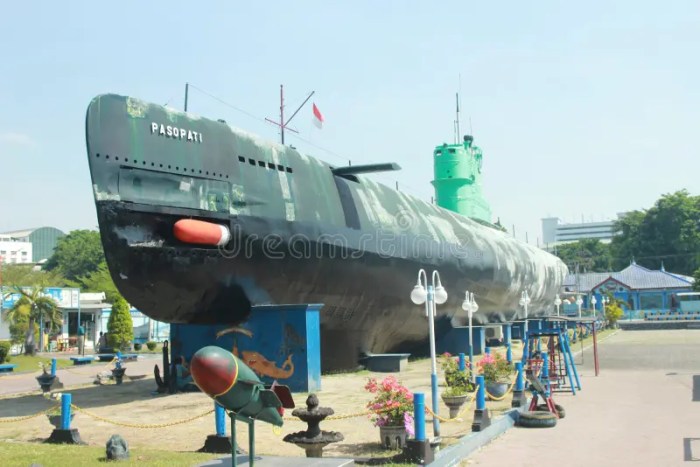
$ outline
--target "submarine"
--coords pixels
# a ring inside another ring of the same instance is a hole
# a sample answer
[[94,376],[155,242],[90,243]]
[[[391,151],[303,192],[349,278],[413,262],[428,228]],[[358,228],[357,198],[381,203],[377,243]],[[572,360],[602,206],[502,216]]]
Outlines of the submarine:
[[[366,165],[337,166],[225,123],[126,96],[103,93],[89,103],[86,116],[87,154],[100,233],[110,274],[121,294],[134,306],[153,319],[170,323],[238,325],[246,321],[257,305],[321,303],[320,322],[322,369],[354,368],[361,356],[398,350],[427,339],[425,308],[412,304],[409,294],[417,282],[419,269],[438,270],[442,286],[448,291],[448,300],[437,308],[438,318],[449,326],[465,326],[466,314],[461,307],[466,289],[474,293],[480,307],[473,320],[478,324],[507,322],[522,317],[521,292],[527,291],[531,300],[527,314],[532,317],[551,313],[553,300],[568,271],[563,261],[545,251],[517,240],[490,222],[488,209],[464,197],[464,190],[475,189],[475,174],[480,175],[480,152],[475,154],[470,137],[461,144],[437,146],[433,157],[444,157],[434,180],[439,203],[428,202],[371,180],[366,174],[401,169],[392,161]],[[473,159],[470,173],[461,173],[456,161],[465,154]]]

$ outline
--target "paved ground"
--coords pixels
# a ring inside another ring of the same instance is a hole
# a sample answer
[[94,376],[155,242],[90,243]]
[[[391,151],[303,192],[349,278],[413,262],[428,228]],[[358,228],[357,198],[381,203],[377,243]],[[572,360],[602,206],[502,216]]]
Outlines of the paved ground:
[[[93,383],[98,372],[112,368],[113,364],[105,362],[95,362],[88,365],[80,365],[57,369],[57,375],[62,384],[68,387]],[[5,374],[0,376],[0,396],[22,393],[39,393],[39,386],[34,377],[39,375],[41,370],[30,375],[25,373],[13,374]],[[128,375],[144,377],[153,375],[153,367],[157,362],[162,368],[162,356],[153,354],[139,355],[138,361],[128,361],[124,363],[128,370]],[[57,358],[69,358],[64,355],[58,355]],[[46,354],[49,358],[53,354]]]
[[508,465],[545,467],[550,466],[666,466],[687,465],[687,461],[700,461],[700,342],[700,330],[672,330],[668,331],[621,331],[598,346],[601,359],[600,376],[594,377],[591,349],[576,358],[577,363],[584,361],[579,368],[583,390],[576,396],[557,394],[554,401],[566,407],[566,416],[555,428],[543,429],[514,428],[464,461],[461,465],[498,466]]

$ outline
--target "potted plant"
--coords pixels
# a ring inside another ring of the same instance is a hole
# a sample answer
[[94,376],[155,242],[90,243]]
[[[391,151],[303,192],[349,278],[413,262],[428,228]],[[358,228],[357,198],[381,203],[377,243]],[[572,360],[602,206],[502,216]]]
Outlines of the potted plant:
[[514,371],[514,365],[510,363],[502,356],[498,354],[485,354],[477,364],[483,374],[487,393],[490,399],[502,397],[508,391],[508,387],[511,381],[511,377]]
[[[57,406],[47,413],[48,421],[57,429],[61,429],[61,419],[62,421],[61,406]],[[71,425],[75,414],[75,412],[71,410],[70,419]]]
[[123,384],[122,383],[123,378],[126,368],[122,366],[122,362],[121,353],[117,351],[115,366],[111,371],[117,385]]
[[373,399],[367,403],[367,407],[373,413],[372,418],[375,426],[379,427],[381,444],[385,449],[402,449],[405,445],[407,435],[414,436],[413,405],[413,394],[393,376],[389,376],[379,382],[374,378],[370,378],[364,388],[369,392],[374,395]]
[[446,351],[441,357],[441,367],[444,373],[445,381],[447,388],[441,395],[443,401],[449,410],[450,418],[454,418],[459,414],[459,410],[466,401],[469,393],[473,391],[474,387],[471,381],[470,372],[468,368],[463,371],[459,370],[457,359],[453,357]]
[[56,376],[48,373],[49,364],[45,362],[39,362],[39,366],[42,370],[42,374],[36,377],[37,380],[43,392],[45,393],[49,392],[51,387],[55,380]]

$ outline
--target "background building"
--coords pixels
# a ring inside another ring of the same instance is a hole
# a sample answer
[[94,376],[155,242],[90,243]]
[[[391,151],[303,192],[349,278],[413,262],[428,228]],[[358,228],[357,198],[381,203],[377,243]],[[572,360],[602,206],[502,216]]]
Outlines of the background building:
[[27,241],[22,241],[5,234],[0,234],[0,263],[11,264],[28,264],[32,263],[33,251],[33,246],[31,242]]
[[[567,243],[585,239],[597,239],[605,243],[609,243],[614,234],[614,224],[615,220],[599,222],[566,223],[562,223],[560,219],[556,217],[542,218],[542,236],[545,249],[549,249],[558,244]],[[626,213],[618,213],[618,219],[622,217]]]
[[[65,235],[61,230],[53,227],[42,227],[38,228],[0,233],[0,256],[4,256],[4,263],[32,263],[36,264],[48,259],[53,253],[59,238]],[[12,261],[11,251],[10,247],[16,244],[23,244],[23,251],[27,251],[26,255],[27,261]],[[32,246],[26,250],[27,243]],[[7,251],[7,255],[2,252]]]
[[634,263],[618,272],[571,274],[566,277],[562,286],[562,298],[572,303],[565,303],[563,307],[564,314],[573,315],[578,314],[578,308],[575,304],[576,293],[582,294],[583,303],[582,310],[590,310],[590,298],[595,295],[597,301],[596,306],[597,311],[602,312],[602,297],[611,295],[621,301],[626,318],[643,318],[645,312],[674,311],[678,309],[680,304],[677,294],[692,291],[694,281],[692,277],[667,272],[663,267],[659,270],[650,270]]

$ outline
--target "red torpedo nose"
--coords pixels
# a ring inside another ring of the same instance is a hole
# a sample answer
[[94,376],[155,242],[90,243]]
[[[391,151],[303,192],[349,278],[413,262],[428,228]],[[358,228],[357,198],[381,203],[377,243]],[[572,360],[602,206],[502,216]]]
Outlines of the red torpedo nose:
[[192,219],[183,219],[178,221],[174,225],[174,234],[177,239],[185,243],[199,244],[217,246],[225,245],[231,238],[230,230],[225,226],[218,224]]
[[208,346],[194,353],[190,363],[190,371],[196,385],[205,393],[211,397],[221,396],[229,391],[236,382],[238,374],[238,367],[235,359],[231,353],[217,346]]

